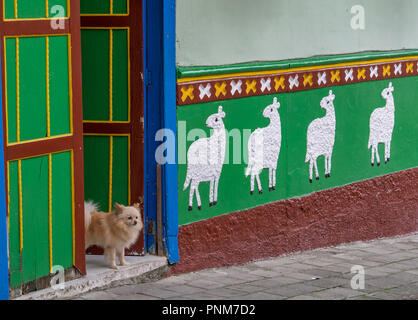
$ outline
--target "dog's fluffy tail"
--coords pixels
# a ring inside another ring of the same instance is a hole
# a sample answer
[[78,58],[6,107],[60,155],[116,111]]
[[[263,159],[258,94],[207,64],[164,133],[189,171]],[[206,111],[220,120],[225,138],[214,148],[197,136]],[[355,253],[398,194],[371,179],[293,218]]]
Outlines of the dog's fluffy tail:
[[98,207],[97,203],[96,205],[93,201],[87,201],[89,202],[84,202],[85,221],[85,230],[87,230],[90,225],[91,221],[91,215],[94,211],[95,212],[99,211]]

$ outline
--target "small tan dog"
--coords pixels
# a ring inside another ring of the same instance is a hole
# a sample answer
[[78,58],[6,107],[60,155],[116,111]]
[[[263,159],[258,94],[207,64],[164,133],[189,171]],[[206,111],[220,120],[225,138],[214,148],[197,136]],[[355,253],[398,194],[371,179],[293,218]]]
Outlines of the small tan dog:
[[109,213],[100,212],[97,205],[92,202],[85,202],[85,240],[86,250],[89,246],[96,245],[104,249],[104,255],[108,260],[111,268],[117,269],[116,259],[117,254],[121,266],[128,265],[124,257],[124,252],[125,248],[129,248],[136,241],[143,226],[139,204],[128,207],[115,203],[114,206],[115,210]]

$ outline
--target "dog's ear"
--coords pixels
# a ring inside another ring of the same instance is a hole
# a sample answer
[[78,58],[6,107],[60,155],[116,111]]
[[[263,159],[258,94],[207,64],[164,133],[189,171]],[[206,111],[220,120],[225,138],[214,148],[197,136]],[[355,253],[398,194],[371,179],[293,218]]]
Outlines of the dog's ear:
[[115,203],[114,206],[116,213],[121,214],[125,207],[124,206],[119,204],[120,203]]
[[140,211],[140,204],[139,203],[135,203],[134,202],[133,207],[139,211]]

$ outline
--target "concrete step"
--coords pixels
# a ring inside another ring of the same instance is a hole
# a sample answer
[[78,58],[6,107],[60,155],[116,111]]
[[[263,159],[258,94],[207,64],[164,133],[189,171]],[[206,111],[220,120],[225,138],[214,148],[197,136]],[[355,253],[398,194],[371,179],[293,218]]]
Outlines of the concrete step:
[[167,267],[168,263],[166,258],[148,255],[146,256],[127,256],[126,259],[130,266],[119,267],[119,270],[109,269],[103,256],[86,255],[87,276],[81,278],[66,282],[62,288],[49,288],[24,295],[17,298],[14,300],[40,300],[63,299],[69,299],[88,292],[101,289],[100,290],[116,286],[143,282],[150,278],[156,279],[161,278]]

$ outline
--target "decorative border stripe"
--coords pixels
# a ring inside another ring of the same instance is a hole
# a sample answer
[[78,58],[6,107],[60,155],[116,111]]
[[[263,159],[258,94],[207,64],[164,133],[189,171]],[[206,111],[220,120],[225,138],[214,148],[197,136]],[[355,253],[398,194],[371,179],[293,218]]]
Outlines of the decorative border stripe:
[[108,212],[111,212],[112,210],[112,204],[113,184],[113,136],[109,136],[109,185],[108,190],[109,194],[108,199]]
[[[112,122],[113,120],[113,30],[109,28],[109,121]],[[113,2],[111,2],[111,5],[113,5]]]
[[20,250],[21,254],[23,250],[23,214],[22,210],[23,206],[22,193],[22,173],[21,160],[18,160],[18,183],[19,203],[19,232]]
[[52,154],[49,154],[48,157],[48,212],[49,227],[48,225],[49,233],[49,255],[50,269],[50,273],[53,273],[53,232],[52,211]]
[[[20,143],[20,81],[19,77],[20,73],[20,62],[19,57],[20,59],[19,44],[19,39],[20,38],[16,37],[16,43],[15,41],[16,49],[16,122],[17,120],[16,128],[17,132],[16,133],[16,139],[17,143]],[[8,124],[8,119],[6,114],[6,127]],[[4,63],[6,68],[6,52],[5,54],[5,58]],[[5,108],[7,109],[7,94],[6,97],[6,104]],[[8,137],[7,140],[6,144],[8,145]],[[7,92],[7,88],[5,88],[6,93]],[[6,136],[8,133],[8,131],[6,131]]]
[[292,69],[273,71],[268,73],[262,72],[230,76],[208,77],[207,79],[191,80],[184,79],[178,80],[177,87],[177,105],[185,105],[232,99],[288,92],[296,92],[306,90],[365,82],[414,76],[418,75],[418,56],[392,59],[358,62],[354,65],[348,64],[330,65],[317,67]]
[[46,110],[47,118],[47,138],[51,137],[51,132],[50,127],[51,129],[50,122],[50,67],[49,62],[50,56],[50,52],[49,37],[45,37],[46,45],[46,96],[47,106]]
[[76,266],[76,253],[77,255],[76,248],[76,219],[75,215],[76,215],[75,209],[76,205],[75,190],[75,174],[74,163],[75,165],[74,158],[74,150],[69,150],[71,155],[71,188],[72,210],[71,214],[72,222],[72,243],[73,249],[72,253],[73,265]]

